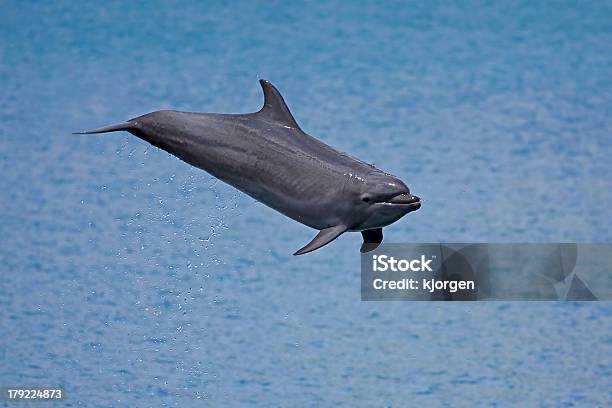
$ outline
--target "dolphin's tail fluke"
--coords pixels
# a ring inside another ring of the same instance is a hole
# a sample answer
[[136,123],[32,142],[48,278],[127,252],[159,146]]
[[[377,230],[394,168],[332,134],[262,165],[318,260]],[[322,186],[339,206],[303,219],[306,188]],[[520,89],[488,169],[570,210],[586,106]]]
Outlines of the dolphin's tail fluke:
[[133,122],[125,122],[123,123],[115,124],[95,129],[80,132],[76,132],[72,134],[95,134],[112,132],[119,131],[127,131],[136,130],[136,124]]

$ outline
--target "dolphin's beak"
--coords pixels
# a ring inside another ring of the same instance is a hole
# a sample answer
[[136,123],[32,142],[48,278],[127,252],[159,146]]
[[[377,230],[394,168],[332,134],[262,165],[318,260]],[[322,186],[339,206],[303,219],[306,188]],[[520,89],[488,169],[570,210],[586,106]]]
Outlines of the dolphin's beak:
[[421,201],[419,197],[409,194],[403,193],[385,201],[386,203],[408,205],[413,211],[419,209],[421,206]]

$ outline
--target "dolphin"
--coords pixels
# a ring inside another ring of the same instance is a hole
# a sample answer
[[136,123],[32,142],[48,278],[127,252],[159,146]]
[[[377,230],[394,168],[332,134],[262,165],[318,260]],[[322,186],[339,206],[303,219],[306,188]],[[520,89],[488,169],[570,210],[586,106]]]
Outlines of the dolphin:
[[382,228],[395,222],[408,213],[420,209],[421,199],[411,194],[406,184],[399,179],[365,162],[337,150],[305,133],[296,122],[278,89],[267,80],[259,80],[264,94],[264,106],[255,113],[237,114],[197,113],[166,110],[152,112],[124,122],[76,134],[94,134],[121,131],[126,131],[231,185],[266,205],[295,220],[320,231],[313,240],[293,254],[299,255],[311,252],[331,242],[346,231],[360,231],[363,237],[361,252],[368,252],[379,246],[383,238]]

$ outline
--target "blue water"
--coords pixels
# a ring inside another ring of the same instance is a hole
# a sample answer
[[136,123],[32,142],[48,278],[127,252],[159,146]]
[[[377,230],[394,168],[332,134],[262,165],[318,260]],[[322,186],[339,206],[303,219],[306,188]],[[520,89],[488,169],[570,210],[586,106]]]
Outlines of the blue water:
[[126,133],[89,137],[69,135],[74,131],[105,125],[158,109],[233,112],[257,111],[263,101],[257,78],[268,78],[280,88],[300,125],[310,134],[401,177],[424,202],[423,207],[387,229],[385,241],[612,242],[612,5],[608,2],[310,2],[149,2],[101,3],[8,1],[0,10],[0,267],[0,386],[65,386],[68,406],[196,407],[203,406],[499,406],[612,406],[612,307],[610,303],[366,303],[360,301],[359,234],[346,234],[328,247],[303,257],[290,256],[315,234],[222,183]]

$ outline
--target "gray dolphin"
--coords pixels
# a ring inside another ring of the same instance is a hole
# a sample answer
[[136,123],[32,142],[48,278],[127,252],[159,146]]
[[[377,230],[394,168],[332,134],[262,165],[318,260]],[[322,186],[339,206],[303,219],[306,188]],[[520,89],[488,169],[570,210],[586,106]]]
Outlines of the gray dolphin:
[[312,241],[293,254],[298,255],[313,251],[329,243],[346,231],[360,231],[364,237],[361,252],[373,251],[383,240],[382,228],[396,221],[406,214],[421,207],[420,199],[411,194],[405,183],[367,163],[339,151],[303,132],[290,112],[280,93],[269,81],[260,80],[264,95],[264,105],[258,112],[242,114],[195,113],[166,110],[149,113],[122,123],[82,132],[77,134],[93,134],[120,131],[126,131],[174,155],[184,161],[207,172],[270,207],[297,221],[320,231]]

